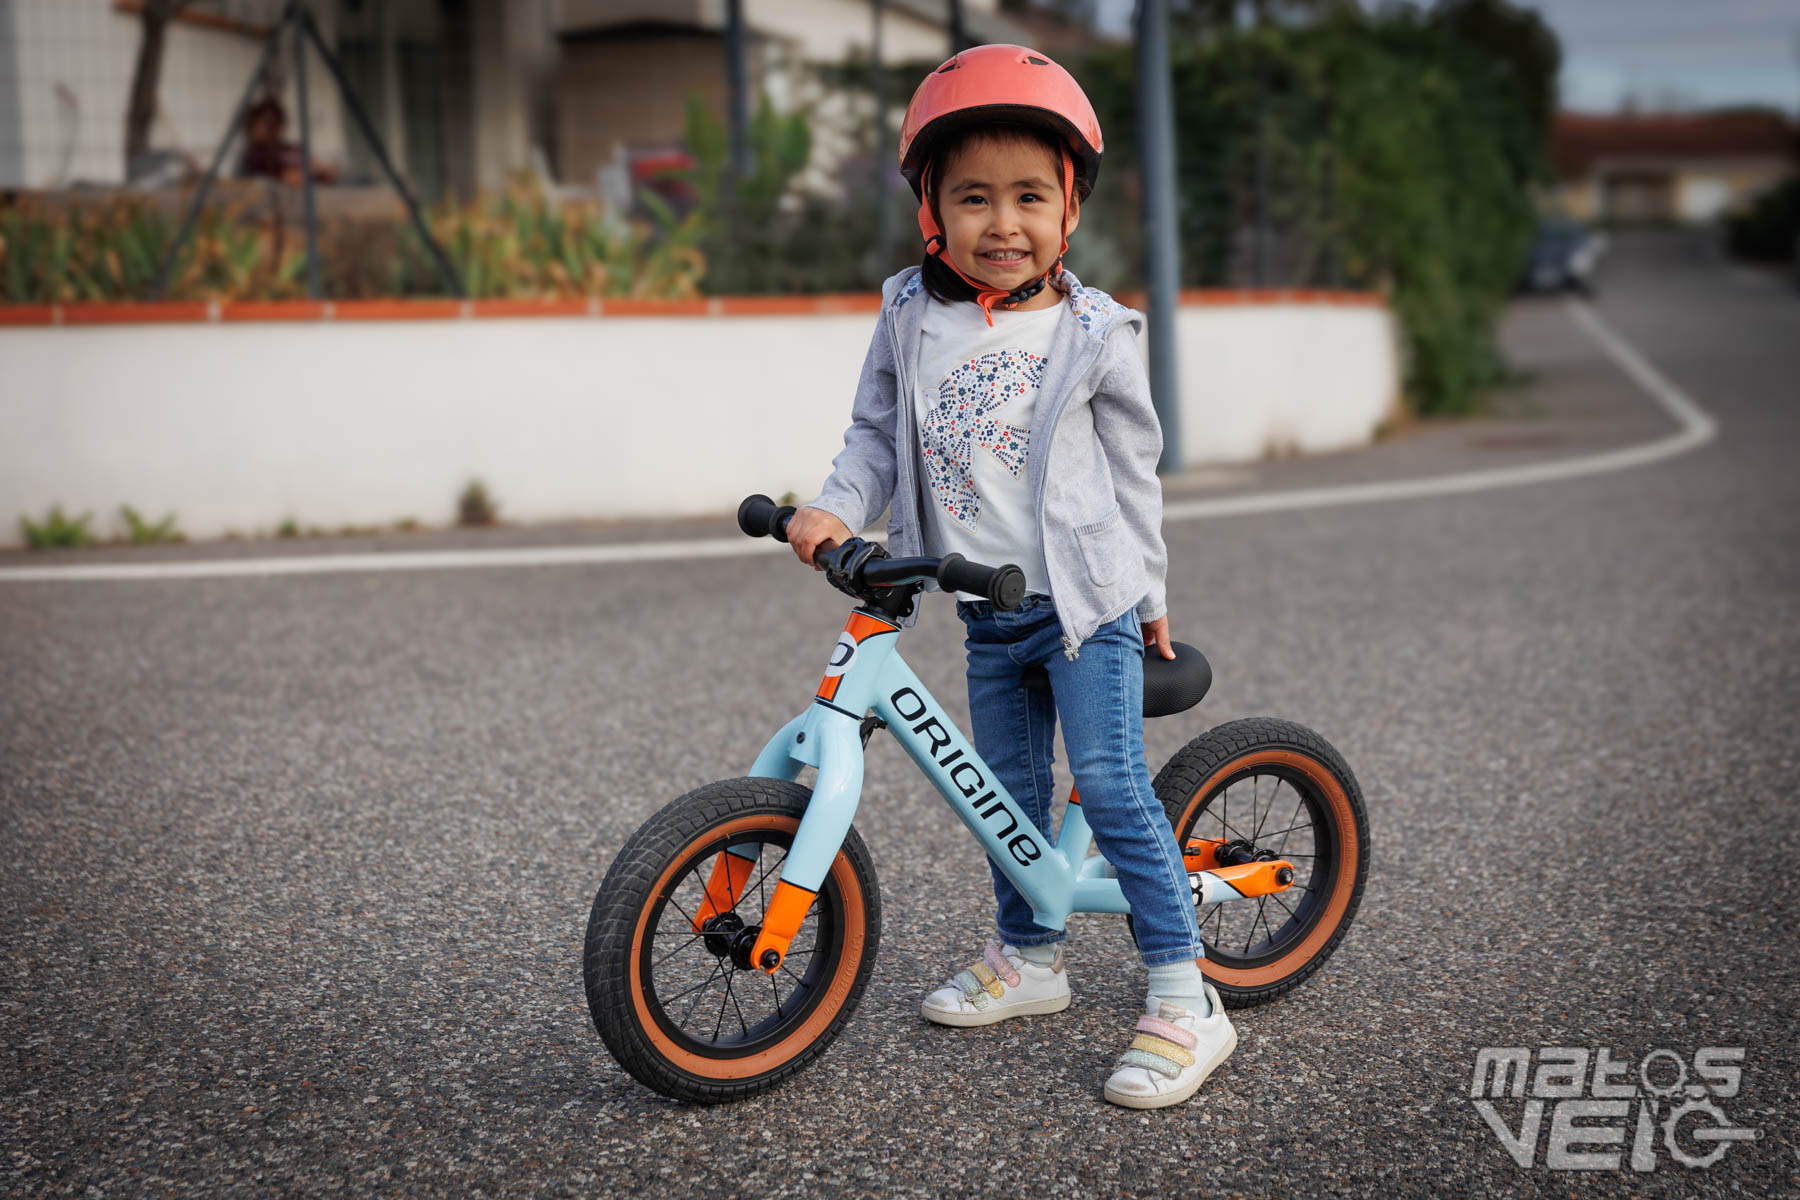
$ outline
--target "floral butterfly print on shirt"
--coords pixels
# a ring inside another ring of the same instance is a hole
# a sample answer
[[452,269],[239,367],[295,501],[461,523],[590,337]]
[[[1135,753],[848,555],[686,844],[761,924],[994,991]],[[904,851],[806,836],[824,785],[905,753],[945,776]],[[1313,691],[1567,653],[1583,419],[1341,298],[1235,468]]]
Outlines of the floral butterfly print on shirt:
[[992,415],[1010,401],[1040,388],[1048,359],[1016,348],[987,352],[954,369],[937,388],[937,399],[927,412],[922,430],[922,447],[931,493],[947,513],[972,531],[977,525],[982,501],[973,480],[974,455],[978,450],[991,454],[1017,479],[1026,466],[1030,430],[1009,424]]

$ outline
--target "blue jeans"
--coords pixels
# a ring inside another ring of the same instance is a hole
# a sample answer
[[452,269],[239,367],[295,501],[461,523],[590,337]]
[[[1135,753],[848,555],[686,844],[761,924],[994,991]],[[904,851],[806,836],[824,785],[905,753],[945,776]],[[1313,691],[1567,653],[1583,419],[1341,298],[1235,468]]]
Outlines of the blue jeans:
[[[1143,963],[1151,967],[1205,956],[1183,860],[1165,811],[1154,794],[1145,759],[1142,727],[1144,643],[1135,611],[1100,626],[1071,661],[1063,654],[1061,626],[1051,597],[1033,593],[1016,611],[1000,611],[987,601],[959,601],[955,609],[967,628],[968,680],[973,746],[1014,799],[1047,836],[1051,830],[1054,730],[1060,712],[1074,782],[1098,849],[1114,867],[1131,909]],[[1062,940],[1067,932],[1037,925],[1030,905],[990,859],[1001,936],[1013,945],[1040,945]],[[1050,678],[1052,693],[1023,687],[1022,669],[1043,664]]]

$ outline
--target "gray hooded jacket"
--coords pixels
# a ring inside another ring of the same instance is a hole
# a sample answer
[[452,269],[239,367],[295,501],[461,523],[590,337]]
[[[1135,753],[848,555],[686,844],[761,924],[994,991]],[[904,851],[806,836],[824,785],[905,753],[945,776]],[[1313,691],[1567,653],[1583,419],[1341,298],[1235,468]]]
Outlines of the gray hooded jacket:
[[[1166,553],[1161,533],[1162,491],[1156,472],[1163,440],[1136,342],[1144,317],[1065,272],[1055,283],[1067,296],[1053,338],[1037,406],[1028,472],[1066,656],[1072,660],[1097,627],[1134,608],[1144,624],[1165,615]],[[888,549],[896,556],[923,554],[916,421],[912,399],[925,295],[918,267],[909,267],[884,282],[882,311],[863,366],[844,443],[820,495],[809,505],[832,514],[858,532],[888,508]],[[1038,428],[1051,429],[1050,438],[1039,440]]]

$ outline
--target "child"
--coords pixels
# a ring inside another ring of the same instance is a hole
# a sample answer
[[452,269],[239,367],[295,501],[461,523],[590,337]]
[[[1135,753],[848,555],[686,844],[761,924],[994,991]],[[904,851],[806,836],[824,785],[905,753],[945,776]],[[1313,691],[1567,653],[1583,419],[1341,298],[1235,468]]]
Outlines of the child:
[[[1133,1108],[1160,1107],[1184,1101],[1235,1047],[1236,1034],[1198,964],[1204,951],[1181,853],[1146,770],[1142,734],[1142,660],[1149,642],[1173,658],[1164,601],[1158,425],[1135,339],[1142,317],[1076,280],[1060,263],[1098,170],[1102,138],[1091,106],[1073,78],[1043,56],[1015,45],[987,45],[962,52],[927,77],[913,97],[901,132],[900,169],[919,195],[924,263],[886,281],[883,310],[862,374],[845,443],[820,496],[792,517],[786,535],[803,563],[824,545],[849,538],[890,505],[889,542],[894,555],[959,553],[986,565],[1017,563],[1027,576],[1026,599],[1012,612],[963,593],[955,609],[965,625],[973,740],[977,751],[1040,829],[1051,828],[1053,733],[1059,713],[1084,813],[1132,908],[1150,992],[1129,1047],[1105,1084],[1106,1099]],[[1059,943],[1067,933],[1036,924],[1031,907],[991,862],[999,934],[977,961],[922,1000],[922,1017],[949,1026],[975,1026],[1067,1008],[1071,993]],[[1054,696],[1022,686],[1022,670],[1042,664]]]

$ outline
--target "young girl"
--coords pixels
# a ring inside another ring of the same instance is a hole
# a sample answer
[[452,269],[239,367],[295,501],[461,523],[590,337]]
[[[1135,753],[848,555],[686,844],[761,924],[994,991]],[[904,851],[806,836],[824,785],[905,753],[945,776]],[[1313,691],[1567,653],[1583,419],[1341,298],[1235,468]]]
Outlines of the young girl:
[[[820,496],[790,519],[787,538],[803,563],[889,509],[889,548],[895,555],[961,553],[977,563],[1018,563],[1028,580],[1024,604],[1006,612],[980,597],[961,594],[955,610],[966,626],[972,738],[979,754],[1041,829],[1051,829],[1053,733],[1060,714],[1074,781],[1098,847],[1114,868],[1133,915],[1150,991],[1128,1047],[1104,1086],[1107,1100],[1140,1109],[1186,1100],[1236,1045],[1236,1034],[1198,964],[1204,952],[1182,856],[1146,769],[1141,732],[1145,644],[1173,658],[1164,601],[1165,549],[1161,538],[1160,431],[1135,339],[1143,318],[1064,271],[1061,260],[1097,174],[1103,141],[1092,107],[1072,76],[1040,54],[1014,45],[987,45],[962,52],[927,77],[912,98],[902,130],[899,165],[919,197],[924,263],[890,278],[841,452]],[[922,1000],[923,1018],[947,1026],[975,1026],[1067,1008],[1071,994],[1060,945],[1067,932],[1038,925],[1030,906],[991,862],[998,930],[980,959]],[[1025,668],[1046,667],[1053,695],[1023,686]]]

